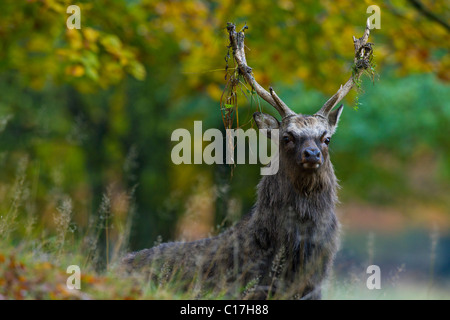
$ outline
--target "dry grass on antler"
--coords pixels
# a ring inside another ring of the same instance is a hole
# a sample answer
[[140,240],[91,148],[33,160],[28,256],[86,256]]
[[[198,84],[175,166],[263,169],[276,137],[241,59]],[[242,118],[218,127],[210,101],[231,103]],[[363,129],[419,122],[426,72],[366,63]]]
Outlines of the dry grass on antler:
[[[236,117],[236,127],[240,128],[238,106],[238,95],[241,93],[250,103],[252,108],[254,100],[257,107],[257,111],[261,111],[259,97],[254,89],[248,83],[236,63],[234,54],[230,56],[230,51],[234,49],[230,38],[230,42],[227,47],[228,49],[225,59],[226,64],[225,69],[225,80],[227,81],[220,100],[220,110],[225,129],[232,129]],[[246,24],[241,30],[242,33],[248,28]],[[230,57],[233,63],[233,67],[229,68]]]

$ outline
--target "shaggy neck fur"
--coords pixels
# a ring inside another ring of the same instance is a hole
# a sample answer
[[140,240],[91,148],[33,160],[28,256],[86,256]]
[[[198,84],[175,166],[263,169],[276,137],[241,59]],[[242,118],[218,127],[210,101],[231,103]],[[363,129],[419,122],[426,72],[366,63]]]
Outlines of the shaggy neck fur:
[[[281,165],[278,173],[270,176],[264,176],[261,180],[258,186],[258,198],[253,218],[257,224],[262,225],[268,230],[272,238],[280,238],[276,235],[287,234],[297,231],[298,227],[315,225],[325,223],[335,219],[334,212],[335,205],[337,201],[337,191],[338,185],[331,162],[327,159],[324,163],[321,168],[314,172],[307,172],[288,167]],[[286,239],[277,239],[282,241]]]

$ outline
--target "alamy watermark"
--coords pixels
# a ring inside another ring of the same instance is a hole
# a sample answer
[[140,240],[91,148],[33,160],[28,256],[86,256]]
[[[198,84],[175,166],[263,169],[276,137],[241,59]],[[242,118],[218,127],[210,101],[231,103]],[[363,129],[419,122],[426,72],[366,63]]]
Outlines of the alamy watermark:
[[[251,128],[245,131],[242,129],[226,129],[224,138],[222,131],[214,128],[208,129],[202,133],[202,121],[194,121],[194,134],[192,138],[190,131],[181,128],[174,130],[171,136],[171,141],[180,141],[173,148],[171,154],[171,159],[174,164],[200,164],[205,163],[209,165],[214,164],[245,164],[247,156],[246,150],[248,149],[249,164],[257,164],[258,159],[262,164],[267,164],[266,167],[261,168],[261,175],[273,175],[277,173],[279,168],[279,130],[273,129],[269,131],[266,129],[260,129],[259,140],[256,130]],[[203,150],[203,141],[212,141],[206,146]],[[268,147],[268,139],[270,142],[270,155]],[[246,142],[247,138],[249,142],[247,147]],[[193,146],[193,158],[192,155],[192,144]],[[270,139],[265,138],[270,135]]]
[[81,10],[79,6],[75,5],[71,5],[67,7],[66,13],[70,14],[72,15],[67,18],[66,25],[68,29],[81,29]]
[[77,265],[70,265],[69,267],[68,265],[66,272],[68,274],[72,274],[68,278],[66,282],[66,285],[68,289],[72,290],[77,289],[75,290],[80,290],[81,288],[81,271],[79,266]]
[[374,13],[368,18],[369,24],[369,28],[372,29],[381,29],[381,10],[379,6],[375,5],[372,5],[368,7],[366,13],[371,14],[369,13]]
[[366,272],[366,273],[371,275],[367,278],[366,284],[366,287],[370,290],[377,289],[381,289],[381,270],[379,266],[377,265],[371,265],[367,267]]

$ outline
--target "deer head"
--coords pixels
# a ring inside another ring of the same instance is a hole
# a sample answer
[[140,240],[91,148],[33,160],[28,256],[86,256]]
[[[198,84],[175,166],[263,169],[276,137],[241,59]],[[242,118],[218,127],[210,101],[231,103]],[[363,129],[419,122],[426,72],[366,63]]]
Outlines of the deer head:
[[287,166],[294,176],[318,173],[325,168],[330,167],[328,152],[328,146],[334,133],[343,110],[342,103],[338,108],[333,109],[353,87],[355,78],[359,78],[364,69],[370,65],[366,61],[372,52],[371,44],[367,42],[369,35],[369,20],[367,20],[364,35],[359,39],[353,38],[355,50],[355,65],[358,66],[355,73],[344,86],[341,86],[337,93],[330,98],[314,115],[308,115],[298,114],[293,111],[280,99],[271,87],[268,92],[255,81],[251,68],[247,65],[244,48],[244,31],[237,32],[234,24],[229,23],[227,27],[230,39],[230,44],[233,50],[233,55],[240,72],[258,95],[275,108],[281,116],[281,122],[269,114],[258,112],[254,113],[254,119],[259,129],[266,129],[269,137],[271,129],[279,129],[280,163],[280,169]]
[[268,114],[257,112],[253,115],[256,123],[259,129],[266,129],[269,134],[271,129],[279,129],[280,160],[290,163],[291,169],[294,165],[300,171],[306,173],[312,173],[320,169],[328,160],[328,146],[336,129],[338,121],[343,109],[343,104],[340,107],[326,115],[317,114],[313,115],[292,114],[279,121],[274,117]]

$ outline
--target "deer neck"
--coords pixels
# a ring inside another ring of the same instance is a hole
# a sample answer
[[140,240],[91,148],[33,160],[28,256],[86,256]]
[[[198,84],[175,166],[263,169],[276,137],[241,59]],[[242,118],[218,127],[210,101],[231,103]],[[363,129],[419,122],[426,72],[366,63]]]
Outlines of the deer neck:
[[331,164],[328,160],[320,171],[313,173],[292,173],[292,169],[284,170],[281,165],[277,174],[263,177],[258,186],[258,198],[256,208],[256,219],[264,221],[281,225],[294,225],[306,221],[316,222],[323,218],[334,214],[334,210],[337,199],[337,192],[338,184]]

